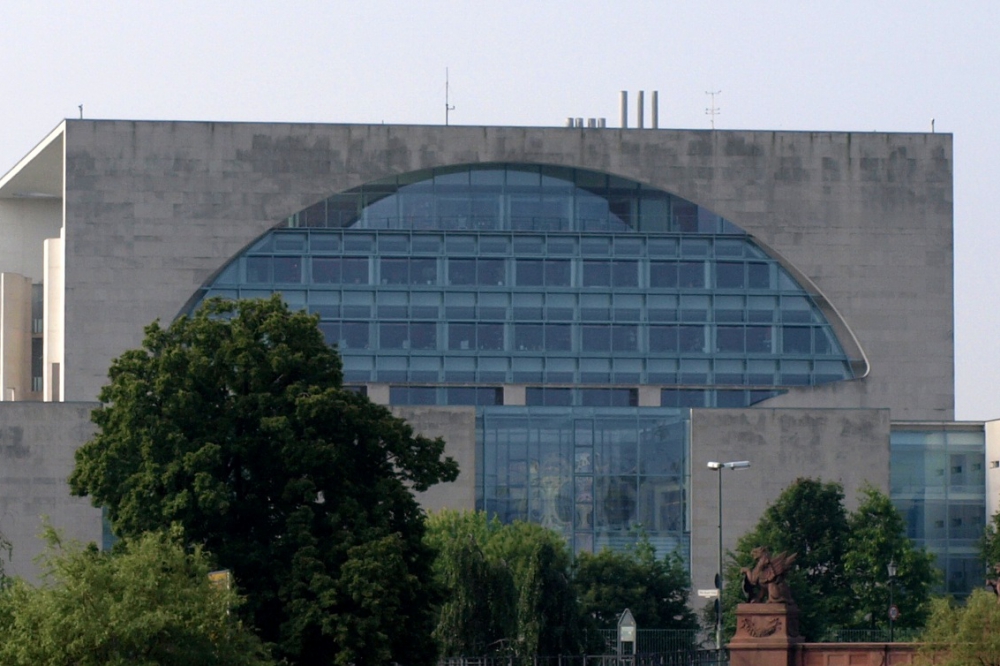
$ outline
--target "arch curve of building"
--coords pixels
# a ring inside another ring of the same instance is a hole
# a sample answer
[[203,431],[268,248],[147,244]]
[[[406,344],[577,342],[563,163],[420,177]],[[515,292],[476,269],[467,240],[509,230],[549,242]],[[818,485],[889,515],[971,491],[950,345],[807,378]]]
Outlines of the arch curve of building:
[[777,254],[730,221],[691,201],[638,182],[590,170],[532,164],[499,163],[450,166],[392,176],[332,195],[294,214],[253,243],[200,289],[186,311],[208,296],[249,297],[280,291],[291,305],[319,313],[324,334],[341,350],[349,383],[393,385],[400,402],[494,405],[506,385],[526,386],[528,404],[585,400],[568,394],[591,389],[613,393],[596,399],[636,404],[635,386],[660,386],[663,406],[745,406],[787,389],[855,378],[867,372],[867,361],[847,326],[815,286]]

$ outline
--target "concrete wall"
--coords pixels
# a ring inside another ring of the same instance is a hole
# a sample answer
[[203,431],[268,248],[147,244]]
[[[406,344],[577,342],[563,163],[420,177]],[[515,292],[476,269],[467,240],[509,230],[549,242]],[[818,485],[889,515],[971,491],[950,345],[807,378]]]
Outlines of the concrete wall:
[[32,304],[32,286],[31,279],[17,274],[0,272],[0,401],[25,400],[31,398]]
[[[852,328],[871,363],[871,376],[826,391],[822,399],[829,407],[891,407],[894,418],[946,420],[953,418],[952,201],[951,135],[941,134],[895,134],[351,125],[195,123],[68,120],[66,126],[66,304],[65,399],[94,399],[112,358],[141,341],[142,327],[155,318],[171,320],[200,285],[252,240],[290,214],[337,191],[393,174],[448,164],[511,161],[577,166],[609,172],[665,189],[703,205],[743,226],[797,267],[833,304]],[[816,405],[815,399],[798,391],[772,402],[774,406]]]
[[45,239],[59,234],[59,230],[62,225],[62,199],[0,199],[0,238],[4,239],[0,245],[0,272],[11,272],[28,276],[35,282],[41,282],[43,278],[43,255],[42,244]]
[[1000,420],[993,420],[985,423],[985,444],[986,490],[986,516],[988,524],[994,514],[1000,513]]
[[475,510],[477,462],[476,453],[475,407],[393,407],[393,414],[406,420],[418,434],[431,438],[441,437],[446,441],[445,455],[454,458],[459,466],[460,474],[455,482],[437,484],[425,492],[416,495],[425,510],[436,511],[445,508],[460,510]]
[[5,563],[7,573],[32,579],[37,578],[37,569],[32,560],[44,550],[44,543],[36,537],[42,530],[42,516],[48,516],[51,522],[66,538],[101,544],[102,527],[100,510],[92,507],[87,498],[70,497],[67,481],[73,467],[75,450],[91,436],[94,431],[89,416],[96,403],[80,403],[47,404],[39,402],[0,402],[0,531],[13,545],[12,561]]
[[711,589],[718,566],[718,472],[707,469],[707,461],[750,460],[750,469],[722,471],[723,497],[723,548],[732,551],[738,538],[753,528],[767,507],[781,492],[798,478],[818,478],[825,482],[835,481],[844,485],[847,508],[856,507],[858,490],[869,483],[887,493],[889,484],[890,410],[713,409],[692,411],[691,436],[691,568],[693,589]]

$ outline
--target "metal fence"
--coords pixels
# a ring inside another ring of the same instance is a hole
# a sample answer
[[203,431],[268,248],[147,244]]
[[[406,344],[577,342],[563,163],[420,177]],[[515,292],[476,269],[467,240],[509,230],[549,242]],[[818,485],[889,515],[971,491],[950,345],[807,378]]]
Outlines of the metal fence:
[[714,666],[719,665],[728,666],[728,655],[725,649],[720,657],[715,650],[693,649],[673,652],[641,654],[619,656],[615,654],[598,655],[558,656],[534,656],[530,657],[502,656],[448,658],[439,660],[438,666]]
[[[842,629],[834,632],[832,640],[838,643],[889,643],[889,629]],[[920,639],[921,629],[902,629],[896,628],[893,633],[893,642],[914,642]]]
[[[695,630],[637,629],[636,634],[635,654],[656,654],[692,651],[699,647],[700,633]],[[618,632],[615,628],[605,630],[599,630],[605,649],[609,653],[617,654],[617,640]]]

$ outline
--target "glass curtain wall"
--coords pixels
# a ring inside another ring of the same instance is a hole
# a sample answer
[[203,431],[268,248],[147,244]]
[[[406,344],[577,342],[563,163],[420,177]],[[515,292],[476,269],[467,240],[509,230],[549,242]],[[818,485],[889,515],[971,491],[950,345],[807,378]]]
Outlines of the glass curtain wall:
[[978,544],[986,524],[985,485],[985,433],[982,425],[963,425],[947,428],[894,424],[891,433],[891,455],[890,496],[906,520],[908,537],[935,555],[938,567],[944,572],[944,591],[962,597],[983,584],[984,570],[978,554]]
[[647,534],[660,555],[673,551],[688,557],[689,510],[687,504],[689,477],[689,411],[658,408],[619,408],[481,407],[478,427],[481,452],[479,508],[507,522],[522,520],[540,524],[563,534],[576,551],[596,552],[605,547],[620,549],[634,542],[640,533]]

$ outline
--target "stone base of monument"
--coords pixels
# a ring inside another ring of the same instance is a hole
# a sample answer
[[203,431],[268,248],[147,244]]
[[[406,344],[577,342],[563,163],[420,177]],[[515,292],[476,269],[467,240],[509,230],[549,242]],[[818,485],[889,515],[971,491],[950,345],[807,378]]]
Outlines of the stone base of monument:
[[744,603],[737,607],[736,632],[728,646],[730,654],[730,666],[794,666],[795,645],[805,640],[799,635],[799,610],[794,604],[772,603]]

